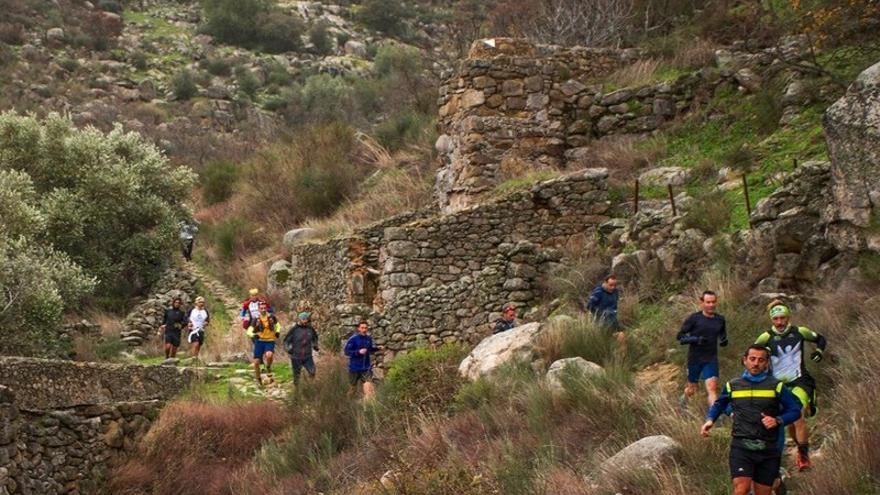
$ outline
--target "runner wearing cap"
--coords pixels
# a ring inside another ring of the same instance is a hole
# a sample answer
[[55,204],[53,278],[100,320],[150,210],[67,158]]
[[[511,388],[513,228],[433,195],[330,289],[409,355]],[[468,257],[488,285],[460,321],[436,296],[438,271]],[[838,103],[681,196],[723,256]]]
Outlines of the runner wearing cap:
[[294,386],[298,385],[299,380],[302,368],[305,368],[311,378],[315,377],[316,369],[312,352],[319,352],[317,333],[310,323],[310,312],[300,312],[297,316],[297,321],[288,331],[283,340],[284,349],[290,355]]
[[774,378],[784,383],[799,400],[803,406],[801,416],[789,429],[789,434],[797,441],[797,466],[800,471],[808,469],[812,466],[809,456],[809,436],[805,418],[816,414],[816,404],[815,381],[806,369],[805,342],[812,342],[816,347],[808,357],[815,363],[821,362],[827,343],[826,338],[804,326],[799,327],[790,324],[791,309],[777,299],[768,304],[769,313],[772,323],[771,329],[762,333],[754,343],[768,347],[771,351],[771,367]]
[[271,305],[267,299],[259,293],[259,289],[255,288],[251,288],[249,291],[249,297],[242,302],[240,313],[242,328],[246,329],[251,325],[251,321],[259,318],[260,312],[260,303],[264,303],[267,305],[268,313],[274,314],[274,311]]

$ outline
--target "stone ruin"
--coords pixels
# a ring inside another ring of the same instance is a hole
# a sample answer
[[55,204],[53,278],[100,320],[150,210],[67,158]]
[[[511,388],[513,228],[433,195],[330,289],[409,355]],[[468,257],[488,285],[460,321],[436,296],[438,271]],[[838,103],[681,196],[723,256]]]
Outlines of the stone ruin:
[[169,367],[76,362],[26,358],[0,357],[0,494],[84,494],[99,493],[111,469],[136,450],[137,441],[146,434],[165,402],[180,393],[198,377],[193,371]]
[[523,40],[496,38],[475,41],[466,59],[444,75],[438,99],[441,134],[436,144],[442,163],[437,175],[436,190],[441,210],[453,212],[480,202],[497,185],[529,168],[577,169],[590,165],[582,163],[592,142],[605,136],[622,134],[641,135],[655,131],[667,121],[710,99],[717,85],[734,80],[733,71],[704,70],[682,76],[675,80],[634,88],[606,90],[597,80],[624,66],[638,62],[641,55],[637,50],[602,49],[535,45]]

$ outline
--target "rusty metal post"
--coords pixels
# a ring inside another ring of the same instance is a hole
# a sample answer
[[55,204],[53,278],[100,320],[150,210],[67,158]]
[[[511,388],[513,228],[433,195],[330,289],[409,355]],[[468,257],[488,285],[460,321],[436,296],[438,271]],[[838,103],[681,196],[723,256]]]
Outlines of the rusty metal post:
[[639,186],[640,188],[639,180],[635,178],[634,191],[634,196],[633,200],[634,206],[633,205],[634,213],[635,214],[637,214],[639,210],[639,197],[640,193]]
[[669,199],[672,207],[673,215],[673,216],[677,216],[677,211],[675,203],[672,184],[668,184],[668,189]]
[[747,174],[744,173],[742,177],[743,188],[745,204],[747,212],[747,217],[749,225],[751,225],[751,221],[750,219],[751,215],[751,211],[749,194],[747,180]]

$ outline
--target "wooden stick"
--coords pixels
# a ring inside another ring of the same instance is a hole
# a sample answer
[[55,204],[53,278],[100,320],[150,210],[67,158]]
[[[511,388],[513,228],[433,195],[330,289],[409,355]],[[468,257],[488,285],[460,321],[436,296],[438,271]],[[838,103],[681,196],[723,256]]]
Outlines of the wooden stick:
[[677,211],[675,203],[672,184],[668,184],[668,189],[669,199],[672,207],[673,215],[673,216],[677,216]]
[[639,197],[640,193],[639,188],[640,184],[638,179],[635,179],[634,192],[634,214],[637,214],[639,210]]
[[742,177],[743,188],[745,203],[749,225],[751,225],[751,219],[750,221],[751,211],[749,195],[747,180],[747,175],[745,172]]

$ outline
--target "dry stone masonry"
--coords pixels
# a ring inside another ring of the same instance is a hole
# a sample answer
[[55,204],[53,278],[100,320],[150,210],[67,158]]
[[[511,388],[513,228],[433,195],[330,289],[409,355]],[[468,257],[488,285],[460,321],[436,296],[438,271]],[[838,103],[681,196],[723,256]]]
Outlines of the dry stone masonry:
[[733,80],[734,73],[707,69],[683,76],[674,81],[640,87],[606,90],[596,80],[623,66],[638,61],[638,51],[534,45],[522,40],[497,38],[475,41],[467,58],[446,76],[440,88],[439,107],[441,135],[436,144],[442,163],[436,184],[440,205],[445,211],[456,211],[479,201],[481,196],[506,178],[505,171],[545,167],[564,168],[581,160],[594,139],[613,134],[645,134],[658,129],[662,124],[710,97],[720,83]]
[[607,170],[587,169],[451,214],[405,216],[366,228],[347,238],[332,240],[322,244],[305,244],[292,247],[290,288],[293,306],[311,308],[321,317],[315,321],[327,328],[352,325],[362,318],[369,319],[378,341],[394,352],[419,345],[446,342],[475,342],[485,336],[503,304],[509,301],[528,309],[540,297],[541,277],[554,267],[561,256],[552,246],[575,235],[595,236],[598,225],[608,219]]
[[186,388],[196,377],[192,371],[169,367],[87,363],[24,358],[1,357],[0,362],[0,494],[42,495],[99,493],[110,469],[128,453],[133,452],[137,441],[148,431],[163,404]]

